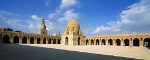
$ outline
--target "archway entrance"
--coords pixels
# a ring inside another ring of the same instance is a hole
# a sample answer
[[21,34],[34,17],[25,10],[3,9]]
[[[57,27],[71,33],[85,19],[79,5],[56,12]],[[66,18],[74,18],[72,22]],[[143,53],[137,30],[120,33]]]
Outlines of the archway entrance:
[[4,35],[3,38],[3,43],[10,43],[10,37],[8,35]]
[[150,38],[145,38],[144,41],[144,46],[146,47],[150,47]]
[[99,45],[99,40],[97,39],[96,41],[96,45]]
[[137,38],[136,37],[133,41],[133,46],[139,46],[139,39]]
[[43,39],[43,44],[46,44],[46,38]]
[[102,39],[102,45],[105,45],[105,39]]
[[23,36],[22,41],[23,44],[27,44],[27,39],[28,38],[24,37]]
[[51,44],[51,37],[48,41],[48,44]]
[[129,39],[125,39],[124,42],[124,46],[129,46]]
[[80,45],[80,37],[78,37],[78,45]]
[[92,39],[91,41],[91,45],[94,45],[94,40]]
[[19,37],[18,36],[14,36],[13,40],[15,44],[16,43],[19,43]]
[[37,38],[37,44],[40,44],[40,38]]
[[68,45],[68,37],[66,37],[65,40],[65,45]]
[[53,44],[56,44],[56,39],[54,39],[53,42]]
[[34,44],[34,38],[32,36],[30,39],[30,44]]
[[59,40],[61,39],[58,39],[58,43],[59,45],[61,41]]
[[87,39],[86,41],[86,45],[89,45],[89,41]]
[[116,45],[119,46],[121,45],[121,43],[120,39],[116,39]]
[[108,42],[109,45],[113,45],[113,40],[111,39],[109,39]]

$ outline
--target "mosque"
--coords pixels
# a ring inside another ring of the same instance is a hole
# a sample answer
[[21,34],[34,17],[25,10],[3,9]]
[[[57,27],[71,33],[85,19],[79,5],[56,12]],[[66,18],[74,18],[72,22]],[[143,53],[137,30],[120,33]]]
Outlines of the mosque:
[[13,29],[7,28],[0,28],[0,44],[53,44],[70,45],[97,45],[102,46],[100,45],[115,46],[127,46],[131,47],[133,46],[146,47],[150,47],[150,33],[146,33],[132,34],[126,34],[114,35],[98,36],[84,36],[81,31],[80,26],[76,19],[74,18],[72,18],[68,23],[64,32],[62,36],[61,36],[59,31],[58,34],[48,35],[48,32],[47,32],[44,19],[42,19],[41,29],[38,34],[25,33],[20,31],[13,31]]

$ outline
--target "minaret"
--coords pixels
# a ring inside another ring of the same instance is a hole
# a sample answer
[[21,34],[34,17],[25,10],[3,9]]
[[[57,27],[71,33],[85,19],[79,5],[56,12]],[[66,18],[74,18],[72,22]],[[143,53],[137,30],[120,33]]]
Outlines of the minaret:
[[60,36],[60,31],[59,29],[58,36]]
[[42,20],[41,29],[46,29],[44,18]]
[[42,21],[40,34],[47,35],[47,32],[44,19],[43,17]]

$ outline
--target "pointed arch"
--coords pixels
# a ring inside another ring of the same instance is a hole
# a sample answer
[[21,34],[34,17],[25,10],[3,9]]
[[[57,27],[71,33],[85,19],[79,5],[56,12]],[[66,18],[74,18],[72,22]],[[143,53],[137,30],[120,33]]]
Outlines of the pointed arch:
[[105,45],[106,43],[105,39],[102,39],[102,45]]
[[150,47],[150,38],[145,38],[144,41],[144,46],[146,47]]
[[124,46],[129,46],[129,39],[125,38],[127,39],[124,39]]
[[22,43],[25,44],[27,44],[27,37],[24,36],[22,39]]
[[116,45],[119,46],[121,45],[121,40],[120,39],[116,39]]
[[10,37],[8,35],[4,35],[3,38],[3,43],[10,43]]
[[87,39],[86,41],[86,45],[89,45],[89,41]]
[[111,39],[109,39],[108,42],[109,45],[113,45],[113,40]]
[[19,43],[19,37],[18,36],[14,36],[13,41],[15,43]]
[[37,44],[40,44],[41,41],[40,38],[37,38]]
[[68,45],[68,37],[66,37],[65,40],[65,45]]
[[96,39],[96,45],[99,45],[99,41],[100,40]]
[[133,46],[139,46],[139,39],[137,38],[136,37],[133,41]]
[[80,37],[78,37],[78,45],[80,45]]
[[30,44],[34,44],[34,37],[31,37],[30,40]]

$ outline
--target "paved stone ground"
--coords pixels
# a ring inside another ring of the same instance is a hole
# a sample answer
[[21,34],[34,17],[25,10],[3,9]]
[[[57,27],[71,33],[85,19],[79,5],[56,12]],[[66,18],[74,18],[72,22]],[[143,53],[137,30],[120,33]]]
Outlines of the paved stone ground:
[[0,60],[135,60],[139,59],[150,60],[150,50],[146,48],[142,47],[133,47],[129,48],[131,47],[117,46],[89,46],[91,45],[87,46],[73,46],[61,45],[57,45],[41,44],[20,44],[22,45],[16,44],[0,44]]

